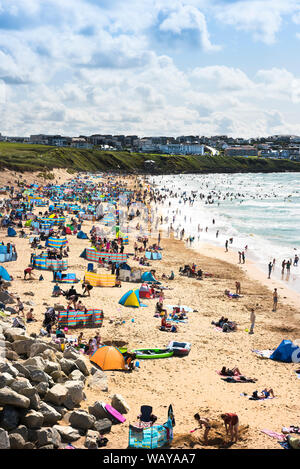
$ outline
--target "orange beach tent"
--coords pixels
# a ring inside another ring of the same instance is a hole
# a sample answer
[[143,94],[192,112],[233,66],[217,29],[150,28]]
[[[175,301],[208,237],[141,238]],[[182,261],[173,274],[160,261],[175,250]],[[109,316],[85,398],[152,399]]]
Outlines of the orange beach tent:
[[90,361],[94,363],[99,366],[103,370],[125,370],[125,361],[123,356],[119,350],[115,347],[111,346],[102,346],[91,356]]

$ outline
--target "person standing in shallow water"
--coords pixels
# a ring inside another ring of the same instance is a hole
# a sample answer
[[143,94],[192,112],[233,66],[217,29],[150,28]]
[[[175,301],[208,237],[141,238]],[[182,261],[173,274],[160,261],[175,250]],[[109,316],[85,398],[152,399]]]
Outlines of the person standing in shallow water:
[[271,261],[270,261],[268,265],[268,270],[269,272],[268,279],[270,279],[272,270],[273,269],[273,265]]
[[228,240],[226,240],[225,245],[226,252],[228,252]]

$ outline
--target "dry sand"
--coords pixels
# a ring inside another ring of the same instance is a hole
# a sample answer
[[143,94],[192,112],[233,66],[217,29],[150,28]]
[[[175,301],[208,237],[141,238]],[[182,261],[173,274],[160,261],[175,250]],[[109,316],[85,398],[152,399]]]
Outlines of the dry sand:
[[[186,248],[183,242],[172,239],[161,239],[163,260],[151,262],[151,268],[156,269],[158,279],[164,273],[175,272],[175,280],[163,283],[173,289],[165,293],[165,304],[181,303],[198,311],[189,313],[188,323],[179,325],[179,332],[175,334],[159,331],[160,319],[154,317],[156,299],[146,300],[148,307],[136,309],[119,306],[118,301],[124,293],[141,284],[123,283],[121,288],[93,288],[91,297],[83,300],[86,307],[102,308],[104,312],[104,322],[100,334],[104,343],[126,344],[129,349],[147,347],[165,347],[172,340],[192,342],[192,348],[188,357],[153,360],[139,360],[141,367],[130,373],[107,371],[109,393],[86,391],[87,399],[81,407],[86,408],[96,400],[110,402],[110,397],[116,393],[121,394],[127,401],[131,409],[124,424],[112,427],[107,448],[126,448],[128,441],[128,424],[135,422],[142,404],[152,405],[159,422],[166,422],[168,405],[172,403],[176,421],[173,448],[197,447],[206,448],[229,447],[224,428],[220,423],[220,414],[224,412],[237,412],[242,430],[240,439],[231,448],[281,448],[275,440],[260,432],[262,428],[279,432],[282,426],[300,425],[299,392],[300,383],[295,372],[300,364],[286,364],[258,358],[251,350],[274,348],[284,339],[300,339],[299,310],[280,300],[277,312],[272,313],[272,293],[259,278],[255,279],[255,269],[248,264],[242,269],[234,263],[215,258],[223,255],[214,246],[204,246],[199,253]],[[52,298],[52,273],[45,271],[33,271],[37,279],[42,272],[45,281],[23,280],[23,269],[28,266],[31,251],[28,239],[6,238],[6,231],[1,230],[1,240],[15,242],[19,260],[4,264],[9,273],[15,277],[10,290],[21,296],[22,301],[34,300],[34,314],[39,321],[28,325],[28,333],[39,331],[47,305],[66,304],[64,297]],[[70,248],[68,272],[75,273],[82,280],[88,262],[78,256],[90,244],[88,240],[80,240],[73,236],[67,236]],[[223,366],[230,367],[236,366],[248,377],[257,378],[257,383],[233,384],[224,382],[216,372]],[[202,440],[203,430],[190,434],[190,430],[196,427],[193,416],[198,410],[202,416],[212,419],[213,427],[208,446],[204,446]],[[213,273],[214,277],[199,281],[178,275],[179,267],[194,262],[204,271]],[[228,334],[216,331],[210,321],[219,319],[223,314],[238,323],[238,332]],[[263,401],[251,401],[239,394],[243,392],[251,394],[266,387],[272,387],[277,398]],[[234,292],[236,279],[241,281],[243,297],[237,300],[227,298],[224,294],[225,287]],[[253,336],[244,331],[249,327],[250,306],[255,306],[257,318]],[[94,336],[96,329],[84,329],[84,340]],[[112,318],[121,317],[125,324],[115,325],[108,321]],[[88,233],[93,223],[85,221],[81,229]],[[134,237],[132,236],[125,252],[133,252]],[[137,261],[130,261],[130,265],[138,267]],[[34,292],[34,297],[26,296],[29,291]],[[226,259],[233,262],[230,252]],[[277,283],[272,279],[272,287]],[[79,283],[77,290],[82,290]],[[66,179],[72,176],[64,175]]]

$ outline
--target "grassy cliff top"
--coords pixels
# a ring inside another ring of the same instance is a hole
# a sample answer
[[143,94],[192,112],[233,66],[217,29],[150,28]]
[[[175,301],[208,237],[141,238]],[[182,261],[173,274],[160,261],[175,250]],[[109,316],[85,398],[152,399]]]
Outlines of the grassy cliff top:
[[131,153],[124,151],[104,151],[95,149],[91,150],[25,144],[5,143],[0,143],[0,168],[5,168],[17,171],[50,171],[56,168],[64,168],[71,171],[121,171],[131,173],[145,172],[144,162],[150,159],[155,161],[155,173],[160,174],[185,173],[262,172],[274,172],[291,171],[300,172],[300,163],[288,160],[276,160],[260,158],[231,157],[217,156],[191,156]]

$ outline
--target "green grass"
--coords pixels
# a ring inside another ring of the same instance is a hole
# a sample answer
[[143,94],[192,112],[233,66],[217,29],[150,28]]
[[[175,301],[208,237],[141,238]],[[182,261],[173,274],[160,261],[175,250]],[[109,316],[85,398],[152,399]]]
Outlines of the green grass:
[[0,143],[0,168],[5,168],[17,171],[37,171],[47,174],[56,168],[65,168],[70,173],[77,171],[120,171],[130,173],[137,173],[144,172],[144,162],[150,159],[155,161],[156,172],[161,174],[174,173],[219,173],[250,172],[270,172],[293,171],[300,172],[300,163],[287,160],[275,160],[259,158],[230,157],[218,156],[194,156],[130,153],[126,151],[108,151],[53,147],[40,145],[5,143]]

